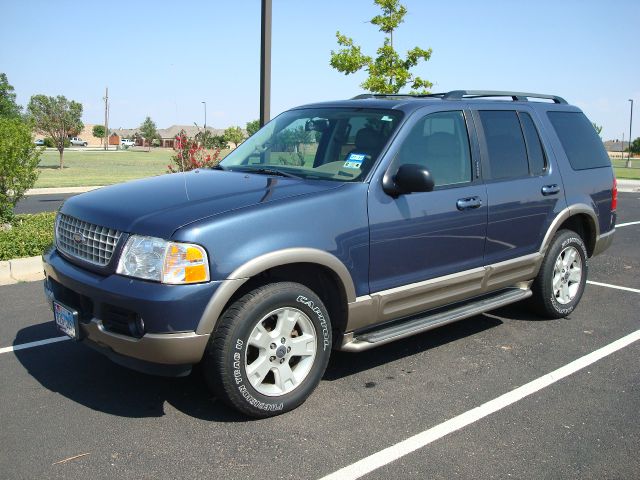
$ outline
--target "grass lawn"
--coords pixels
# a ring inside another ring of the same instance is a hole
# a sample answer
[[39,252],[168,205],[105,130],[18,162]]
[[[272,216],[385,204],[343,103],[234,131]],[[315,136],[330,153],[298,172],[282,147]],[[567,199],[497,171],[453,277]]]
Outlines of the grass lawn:
[[619,159],[612,159],[612,164],[613,164],[615,173],[617,178],[624,179],[640,179],[640,159],[636,158],[632,158],[631,163],[631,168],[626,168],[626,158],[624,161]]
[[[164,174],[174,152],[170,149],[153,148],[149,153],[145,150],[97,151],[77,150],[65,150],[64,157],[65,169],[59,170],[59,155],[56,149],[47,149],[42,155],[39,167],[40,175],[34,187],[61,187],[107,185],[144,177]],[[229,151],[221,151],[222,159]]]
[[65,151],[64,156],[65,167],[62,171],[58,169],[59,163],[59,155],[56,149],[47,149],[42,155],[39,167],[40,175],[34,187],[59,187],[107,185],[138,178],[162,174],[166,172],[173,151],[169,149],[154,149],[150,152],[129,150],[119,151]]

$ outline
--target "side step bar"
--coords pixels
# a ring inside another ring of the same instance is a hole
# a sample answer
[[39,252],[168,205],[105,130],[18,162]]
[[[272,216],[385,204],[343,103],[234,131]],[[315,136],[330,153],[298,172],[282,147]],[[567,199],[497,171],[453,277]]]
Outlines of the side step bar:
[[530,297],[533,293],[528,289],[513,288],[501,291],[489,297],[484,297],[480,299],[449,310],[439,312],[419,317],[412,317],[404,321],[388,323],[375,330],[362,333],[352,332],[345,334],[339,350],[354,352],[364,351],[400,339],[423,332],[504,306]]

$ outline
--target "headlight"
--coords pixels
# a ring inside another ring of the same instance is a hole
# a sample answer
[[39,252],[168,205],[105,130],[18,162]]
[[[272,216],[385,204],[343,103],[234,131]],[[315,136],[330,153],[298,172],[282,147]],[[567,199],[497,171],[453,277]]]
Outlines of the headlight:
[[209,280],[209,274],[207,254],[203,247],[192,244],[173,242],[153,237],[132,235],[128,240],[121,254],[116,273],[128,276],[170,284],[183,284],[204,282]]

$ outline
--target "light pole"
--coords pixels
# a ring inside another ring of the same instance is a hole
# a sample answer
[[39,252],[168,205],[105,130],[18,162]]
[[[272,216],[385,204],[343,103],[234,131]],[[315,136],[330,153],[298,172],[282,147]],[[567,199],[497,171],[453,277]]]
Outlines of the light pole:
[[626,167],[629,168],[631,167],[631,153],[632,133],[632,129],[633,107],[633,99],[631,99],[627,100],[631,103],[630,112],[630,117],[629,138],[629,146],[628,151],[627,162]]
[[206,106],[206,102],[204,101],[200,102],[204,105],[204,130],[206,131],[207,112]]
[[260,74],[260,127],[264,126],[268,121],[270,117],[271,77],[271,47],[272,13],[272,0],[262,0],[261,5],[261,51]]

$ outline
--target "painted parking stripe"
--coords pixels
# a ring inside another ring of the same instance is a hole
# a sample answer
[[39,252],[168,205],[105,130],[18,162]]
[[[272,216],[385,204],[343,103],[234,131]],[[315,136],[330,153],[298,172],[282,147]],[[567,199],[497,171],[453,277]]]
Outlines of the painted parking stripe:
[[635,221],[631,222],[628,222],[620,224],[616,224],[615,228],[624,227],[626,226],[640,224],[640,221]]
[[627,287],[615,285],[604,283],[588,280],[587,279],[587,284],[615,289],[632,292],[636,293],[640,293],[640,289],[638,289]]
[[640,339],[640,329],[636,331],[543,376],[481,405],[385,449],[377,452],[335,472],[320,480],[349,480],[359,478],[375,470],[399,459],[447,435],[475,422],[549,386],[570,375],[627,346]]
[[31,348],[59,342],[67,340],[70,340],[70,337],[64,336],[59,336],[61,337],[56,337],[37,341],[21,344],[0,348],[0,354]]

